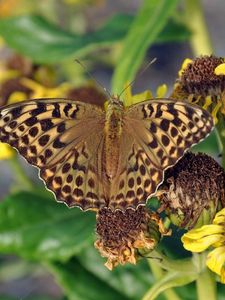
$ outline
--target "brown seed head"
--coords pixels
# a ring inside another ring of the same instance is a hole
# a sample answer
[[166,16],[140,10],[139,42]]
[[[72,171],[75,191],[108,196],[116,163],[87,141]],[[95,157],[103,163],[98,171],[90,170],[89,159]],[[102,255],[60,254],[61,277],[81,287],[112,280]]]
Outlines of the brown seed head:
[[165,179],[163,184],[160,188],[162,195],[159,197],[162,202],[162,209],[165,209],[167,213],[170,217],[173,223],[180,227],[184,227],[189,229],[194,227],[198,227],[204,224],[208,224],[214,217],[218,209],[225,206],[225,173],[222,167],[211,157],[205,154],[194,154],[189,152],[173,167],[169,169],[165,172]]
[[97,89],[95,87],[89,86],[85,86],[83,87],[71,89],[68,93],[67,96],[69,99],[73,99],[84,102],[97,105],[103,107],[106,100],[106,96]]
[[119,264],[124,264],[128,262],[135,265],[138,257],[138,250],[152,250],[156,245],[164,231],[160,220],[156,214],[153,214],[144,207],[140,207],[136,210],[129,209],[124,212],[118,211],[112,212],[109,208],[104,208],[99,211],[97,215],[97,220],[96,231],[99,239],[95,242],[95,246],[100,252],[102,256],[107,258],[106,267],[111,270]]
[[216,57],[212,55],[210,56],[205,56],[199,57],[193,60],[193,62],[189,63],[183,71],[181,76],[178,81],[180,83],[181,89],[185,92],[189,94],[193,94],[197,96],[208,96],[206,95],[216,96],[222,92],[225,88],[225,75],[215,75],[214,71],[217,66],[225,62],[222,57]]

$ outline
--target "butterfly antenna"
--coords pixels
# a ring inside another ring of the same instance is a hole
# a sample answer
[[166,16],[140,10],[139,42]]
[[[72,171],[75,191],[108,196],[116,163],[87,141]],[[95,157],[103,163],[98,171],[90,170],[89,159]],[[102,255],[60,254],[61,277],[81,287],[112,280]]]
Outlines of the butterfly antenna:
[[156,58],[155,58],[151,60],[138,75],[134,80],[133,80],[126,86],[125,87],[119,95],[119,99],[120,98],[122,94],[126,91],[126,89],[133,85],[140,76],[158,59]]
[[75,60],[76,64],[77,63],[83,68],[90,78],[92,78],[98,86],[100,86],[109,97],[110,98],[112,97],[109,91],[102,85],[100,81],[99,81],[89,72],[85,66],[80,60],[76,59]]

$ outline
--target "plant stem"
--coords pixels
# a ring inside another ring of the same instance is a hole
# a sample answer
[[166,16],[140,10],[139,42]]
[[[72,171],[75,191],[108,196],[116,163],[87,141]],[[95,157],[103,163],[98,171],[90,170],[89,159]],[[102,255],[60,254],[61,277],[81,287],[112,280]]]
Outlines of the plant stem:
[[216,283],[214,278],[211,272],[206,268],[199,276],[196,281],[197,289],[198,300],[204,300],[206,299],[215,300],[217,299],[216,292]]
[[10,159],[10,164],[12,168],[14,171],[18,186],[22,189],[28,190],[32,190],[33,188],[33,184],[32,182],[27,176],[19,161],[17,156],[14,157]]
[[216,283],[215,278],[211,272],[206,266],[206,262],[207,254],[208,253],[204,252],[200,254],[198,253],[193,253],[193,262],[195,265],[197,269],[197,271],[199,275],[196,281],[197,289],[198,300],[204,300],[206,299],[215,300],[217,299],[216,292]]
[[[157,281],[158,280],[164,275],[164,273],[160,266],[158,265],[156,261],[152,259],[148,259],[148,263],[151,269],[152,273]],[[167,290],[163,292],[163,294],[167,300],[181,300],[180,298],[173,289],[167,289]]]
[[185,13],[186,23],[193,33],[190,40],[191,47],[193,52],[194,56],[205,55],[209,55],[213,53],[213,48],[211,40],[208,32],[207,27],[205,20],[204,15],[202,8],[201,1],[199,0],[186,0],[185,3]]
[[174,270],[172,271],[187,272],[195,272],[195,266],[191,258],[179,259],[174,260],[167,257],[158,251],[154,250],[151,253],[151,255],[155,258],[155,262],[164,269],[169,271]]

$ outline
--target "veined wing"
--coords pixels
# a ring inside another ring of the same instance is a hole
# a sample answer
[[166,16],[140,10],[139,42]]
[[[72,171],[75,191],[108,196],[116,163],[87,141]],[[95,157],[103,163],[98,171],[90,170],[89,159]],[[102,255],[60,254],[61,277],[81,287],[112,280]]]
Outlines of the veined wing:
[[104,140],[103,132],[105,113],[97,106],[72,100],[62,99],[38,99],[22,102],[4,107],[0,109],[0,141],[5,142],[16,148],[23,157],[31,164],[37,166],[40,170],[40,175],[45,182],[48,188],[55,193],[57,199],[66,203],[70,206],[78,206],[85,210],[99,207],[105,204],[102,182],[101,158]]
[[210,114],[206,111],[197,106],[189,104],[185,102],[169,100],[170,99],[156,99],[137,104],[128,108],[125,114],[123,132],[121,146],[121,153],[118,173],[112,185],[109,206],[113,209],[135,208],[141,204],[145,204],[147,199],[156,193],[158,187],[163,180],[165,170],[175,164],[191,146],[203,140],[211,131],[213,127],[213,120]]

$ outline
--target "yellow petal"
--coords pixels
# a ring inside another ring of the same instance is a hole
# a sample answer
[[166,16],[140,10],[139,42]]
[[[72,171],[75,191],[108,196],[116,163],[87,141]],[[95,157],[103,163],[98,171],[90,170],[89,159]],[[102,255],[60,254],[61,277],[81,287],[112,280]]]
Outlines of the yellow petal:
[[203,109],[207,110],[207,108],[211,105],[213,101],[212,102],[212,97],[210,96],[206,96],[205,101],[205,105],[204,103]]
[[220,247],[225,245],[225,228],[224,230],[224,234],[222,235],[221,236],[220,240],[212,245],[214,248]]
[[132,95],[131,88],[132,87],[127,85],[127,87],[125,91],[124,98],[124,104],[127,108],[128,107],[134,104],[148,100],[153,98],[152,94],[150,90],[144,91],[143,93]]
[[15,91],[17,92],[13,92],[10,96],[7,102],[7,104],[10,104],[26,100],[27,99],[27,95],[23,92]]
[[188,58],[187,58],[183,61],[180,71],[178,73],[179,77],[182,75],[183,71],[187,68],[188,64],[192,63],[192,60]]
[[214,108],[211,114],[212,114],[213,119],[215,124],[219,123],[218,122],[217,114],[220,109],[222,105],[222,102],[218,102]]
[[0,160],[10,159],[10,158],[14,157],[16,153],[14,149],[7,144],[5,143],[1,143],[0,141]]
[[130,107],[128,106],[132,105],[132,98],[131,87],[128,82],[125,86],[126,87],[124,95],[124,104],[126,107]]
[[218,225],[224,223],[225,221],[225,208],[224,208],[218,212],[215,217],[213,221],[213,225],[214,224]]
[[215,249],[208,254],[206,263],[207,265],[211,270],[219,275],[222,275],[222,279],[224,280],[224,275],[225,257],[225,246],[223,246]]
[[68,83],[63,83],[57,87],[49,88],[46,87],[33,80],[26,78],[22,78],[21,81],[22,84],[33,91],[31,98],[50,98],[61,97],[61,98],[65,97],[66,92],[68,92],[71,87],[72,86]]
[[161,98],[165,97],[166,93],[167,93],[168,89],[166,84],[163,84],[161,85],[157,88],[156,95],[157,98]]
[[40,84],[33,80],[28,78],[21,78],[20,83],[26,87],[32,90],[33,91],[37,90],[38,89],[42,89],[42,86]]
[[17,77],[21,75],[20,74],[17,70],[7,70],[1,67],[3,66],[0,66],[0,67],[0,81],[1,83],[6,81]]
[[225,284],[225,267],[224,265],[221,269],[221,283]]
[[4,41],[3,37],[0,37],[0,48],[2,48],[5,44],[5,39]]
[[217,75],[225,75],[225,63],[223,63],[219,65],[215,68],[214,73]]
[[219,242],[221,238],[221,233],[224,233],[224,229],[222,226],[216,225],[205,225],[200,228],[191,230],[182,236],[182,240],[184,248],[190,251],[195,252],[201,252],[208,248],[210,246],[217,242]]

